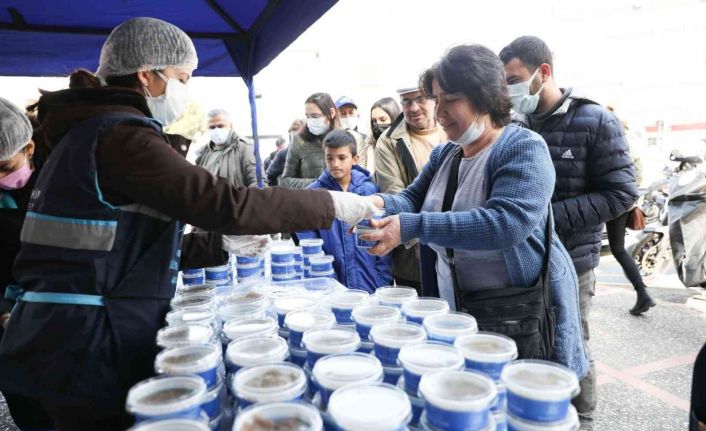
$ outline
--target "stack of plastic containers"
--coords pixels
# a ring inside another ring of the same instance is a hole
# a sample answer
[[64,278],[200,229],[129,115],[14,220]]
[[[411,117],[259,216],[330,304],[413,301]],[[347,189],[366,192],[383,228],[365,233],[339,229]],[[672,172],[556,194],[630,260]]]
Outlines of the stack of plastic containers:
[[403,322],[392,323],[376,324],[370,329],[370,338],[374,344],[374,354],[380,360],[384,367],[385,377],[384,379],[385,383],[396,385],[403,371],[398,362],[398,356],[401,348],[406,345],[418,343],[427,340],[427,334],[422,326],[415,324]]
[[365,353],[370,353],[373,349],[373,343],[370,339],[370,332],[373,325],[380,324],[397,322],[401,320],[401,314],[399,309],[395,307],[376,305],[364,305],[353,309],[351,313],[352,320],[354,321],[356,330],[361,339],[361,351]]
[[571,404],[571,399],[579,393],[579,384],[576,375],[569,369],[551,362],[535,360],[517,360],[505,366],[501,374],[501,380],[507,391],[507,420],[508,430],[521,431],[533,431],[538,430],[573,431],[579,428],[579,420],[575,409]]
[[233,276],[230,264],[221,265],[221,266],[205,268],[205,283],[216,285],[216,295],[222,295],[227,294],[232,289],[233,283]]
[[323,240],[319,238],[313,239],[302,239],[299,244],[300,244],[302,255],[302,271],[304,278],[311,278],[311,268],[310,259],[313,257],[317,257],[324,256],[323,247]]
[[264,259],[260,256],[235,255],[236,278],[239,284],[254,280],[256,280],[264,277]]
[[333,265],[334,260],[333,256],[327,255],[321,255],[319,256],[313,256],[309,258],[309,265],[310,267],[309,278],[319,278],[323,277],[328,278],[335,278],[336,276]]
[[270,265],[272,281],[277,282],[284,282],[293,280],[297,278],[296,269],[296,263],[294,255],[294,247],[287,245],[272,247],[270,251]]

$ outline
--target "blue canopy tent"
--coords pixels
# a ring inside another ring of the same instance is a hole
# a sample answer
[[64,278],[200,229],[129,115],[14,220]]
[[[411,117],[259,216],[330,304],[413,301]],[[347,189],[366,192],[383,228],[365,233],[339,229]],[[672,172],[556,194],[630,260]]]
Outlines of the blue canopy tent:
[[162,19],[176,25],[192,36],[199,58],[197,76],[242,77],[248,88],[258,180],[262,186],[262,179],[254,85],[254,76],[338,1],[335,0],[161,0],[1,0],[0,5],[0,76],[66,76],[77,67],[96,71],[101,47],[111,29],[131,17],[146,16]]

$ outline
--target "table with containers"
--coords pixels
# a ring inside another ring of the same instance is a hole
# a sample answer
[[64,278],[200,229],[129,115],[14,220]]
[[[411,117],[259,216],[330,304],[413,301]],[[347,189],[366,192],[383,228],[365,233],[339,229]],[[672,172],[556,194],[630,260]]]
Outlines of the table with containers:
[[480,332],[472,315],[451,311],[446,300],[419,297],[414,289],[400,286],[381,287],[373,294],[347,288],[336,281],[332,257],[324,254],[321,239],[302,240],[299,246],[282,242],[274,243],[264,255],[234,254],[229,265],[183,272],[164,327],[158,332],[156,342],[163,349],[155,358],[156,377],[138,383],[129,391],[125,409],[137,419],[133,430],[336,431],[453,431],[538,430],[567,431],[579,429],[578,416],[570,401],[579,391],[578,379],[571,370],[555,363],[536,360],[518,360],[514,340],[499,334]]

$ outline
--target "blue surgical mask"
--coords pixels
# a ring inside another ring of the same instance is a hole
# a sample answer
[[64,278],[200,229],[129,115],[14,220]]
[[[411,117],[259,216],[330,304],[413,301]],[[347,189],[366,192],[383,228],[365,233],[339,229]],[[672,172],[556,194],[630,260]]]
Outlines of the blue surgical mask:
[[513,110],[520,114],[531,114],[536,111],[540,97],[540,93],[543,88],[544,83],[535,94],[530,94],[530,87],[539,70],[538,68],[529,80],[520,83],[508,85],[508,94],[511,99],[513,107]]

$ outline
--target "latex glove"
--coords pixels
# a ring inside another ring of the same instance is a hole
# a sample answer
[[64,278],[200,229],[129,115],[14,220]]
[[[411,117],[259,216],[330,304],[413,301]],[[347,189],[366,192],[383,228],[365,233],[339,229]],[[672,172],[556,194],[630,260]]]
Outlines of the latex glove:
[[222,248],[230,253],[238,255],[254,257],[264,255],[271,241],[270,235],[222,235],[223,243]]
[[335,217],[350,225],[354,226],[363,220],[372,218],[375,213],[378,209],[373,203],[370,197],[357,195],[352,193],[333,191],[329,191],[333,199],[335,210]]

